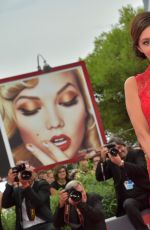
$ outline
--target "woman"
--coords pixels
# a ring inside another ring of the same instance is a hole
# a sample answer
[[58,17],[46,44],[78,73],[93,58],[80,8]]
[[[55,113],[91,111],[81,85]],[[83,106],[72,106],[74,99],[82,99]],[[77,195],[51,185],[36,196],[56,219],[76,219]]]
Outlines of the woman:
[[13,82],[5,84],[0,87],[1,101],[1,112],[11,147],[13,152],[14,161],[23,160],[27,160],[33,163],[31,164],[37,167],[38,166],[52,164],[61,161],[65,161],[71,159],[76,156],[76,153],[85,148],[97,147],[100,144],[96,127],[95,122],[89,108],[90,108],[89,104],[88,97],[84,88],[83,80],[78,69],[73,69],[71,70],[60,71],[56,73],[50,73],[46,74],[41,77],[32,77],[32,79]]
[[51,195],[53,195],[57,194],[57,191],[60,190],[64,189],[66,185],[69,181],[69,176],[67,168],[64,166],[60,166],[62,165],[58,166],[57,166],[54,171],[54,180],[50,185],[50,191]]
[[[139,142],[147,156],[149,176],[150,176],[150,66],[148,66],[144,73],[138,74],[127,79],[125,83],[125,98],[127,110],[132,124],[133,126]],[[132,23],[131,30],[131,34],[133,42],[133,47],[136,55],[142,59],[146,59],[150,60],[150,12],[145,12],[137,15],[134,19]]]

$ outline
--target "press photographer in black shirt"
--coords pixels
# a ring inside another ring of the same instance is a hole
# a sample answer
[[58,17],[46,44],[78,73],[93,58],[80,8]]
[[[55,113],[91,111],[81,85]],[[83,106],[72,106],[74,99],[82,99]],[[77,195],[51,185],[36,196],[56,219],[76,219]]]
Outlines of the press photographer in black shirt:
[[150,184],[147,170],[145,157],[143,151],[140,149],[128,149],[124,143],[120,138],[112,138],[107,146],[101,150],[101,157],[103,160],[98,163],[96,171],[96,180],[101,181],[106,180],[113,177],[116,192],[117,202],[117,211],[116,215],[120,216],[126,213],[128,216],[132,224],[136,230],[148,230],[148,227],[144,223],[140,211],[149,207],[149,201],[148,201],[150,194]]
[[66,224],[70,225],[71,229],[74,230],[74,229],[79,230],[106,230],[106,226],[102,209],[101,201],[101,197],[97,194],[93,193],[86,193],[84,188],[82,184],[78,181],[76,180],[72,180],[66,185],[65,189],[60,192],[59,206],[58,206],[54,215],[54,225],[58,228],[63,226]]
[[52,217],[50,209],[50,202],[49,198],[50,194],[49,189],[49,183],[44,180],[39,181],[35,180],[36,174],[33,167],[29,165],[22,163],[13,168],[10,169],[8,173],[8,181],[6,185],[6,188],[3,194],[2,201],[2,208],[9,208],[15,205],[16,209],[16,230],[28,229],[29,230],[49,230],[53,229],[52,222]]

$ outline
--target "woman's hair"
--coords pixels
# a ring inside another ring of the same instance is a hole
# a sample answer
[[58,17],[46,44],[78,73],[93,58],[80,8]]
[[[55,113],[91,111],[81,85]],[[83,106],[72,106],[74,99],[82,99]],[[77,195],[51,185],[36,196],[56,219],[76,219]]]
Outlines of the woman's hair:
[[133,49],[137,57],[140,57],[142,59],[146,59],[146,56],[141,52],[140,51],[138,48],[139,44],[139,39],[142,32],[149,26],[150,26],[150,12],[142,12],[135,16],[135,17],[132,22],[131,27],[131,35],[133,43]]
[[54,178],[57,182],[59,179],[59,173],[61,169],[64,169],[66,173],[66,181],[70,180],[69,179],[69,174],[66,166],[62,165],[59,165],[54,168],[54,172],[53,176],[54,174]]
[[[29,157],[32,155],[25,147],[22,140],[18,129],[17,128],[15,120],[15,116],[13,112],[13,101],[21,91],[27,88],[33,88],[37,85],[39,81],[39,77],[34,77],[28,80],[21,80],[1,85],[0,88],[0,111],[6,130],[7,136],[8,136],[11,147],[12,148],[15,161],[19,160],[23,158],[23,156]],[[77,69],[73,69],[71,70],[67,70],[63,72],[67,72],[65,73],[71,72],[75,78],[77,82],[78,86],[83,97],[83,99],[85,103],[85,109],[87,112],[86,127],[84,139],[81,147],[84,148],[95,148],[99,146],[100,144],[95,122],[93,115],[91,111],[91,108],[89,104],[89,100],[87,88],[85,87],[85,83],[83,77],[81,77],[81,72]],[[37,160],[38,166],[42,165]],[[34,159],[33,155],[32,157],[32,161]]]

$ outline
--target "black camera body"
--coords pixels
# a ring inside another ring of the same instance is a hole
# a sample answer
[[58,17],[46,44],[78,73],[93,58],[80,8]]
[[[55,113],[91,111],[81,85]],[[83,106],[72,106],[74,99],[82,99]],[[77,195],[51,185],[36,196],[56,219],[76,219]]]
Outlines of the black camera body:
[[118,149],[115,148],[116,145],[112,143],[110,144],[106,144],[105,147],[107,147],[109,151],[109,153],[113,156],[117,156],[119,153]]
[[71,188],[71,189],[65,191],[68,192],[69,196],[69,198],[70,198],[75,202],[80,202],[82,198],[82,193],[81,192],[76,190],[75,188]]
[[[27,170],[26,171],[26,167],[25,163],[21,163],[23,164],[20,164],[12,168],[12,172],[15,173],[17,173],[17,175],[20,171],[21,177],[24,181],[25,180],[29,180],[31,178],[32,174],[32,172]],[[16,183],[17,182],[19,181],[18,176],[15,177],[15,178]]]
[[21,163],[23,164],[20,164],[12,168],[12,172],[14,173],[18,173],[24,171],[26,168],[25,163]]

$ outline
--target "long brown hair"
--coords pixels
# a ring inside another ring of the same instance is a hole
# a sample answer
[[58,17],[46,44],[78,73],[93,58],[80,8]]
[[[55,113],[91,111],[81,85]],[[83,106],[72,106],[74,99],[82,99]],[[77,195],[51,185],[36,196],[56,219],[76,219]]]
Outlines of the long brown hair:
[[141,52],[140,51],[138,48],[139,43],[139,39],[141,34],[146,28],[150,26],[150,12],[143,12],[138,14],[137,14],[133,20],[131,26],[131,35],[133,43],[133,49],[137,57],[141,58],[142,59],[146,59],[146,56]]

